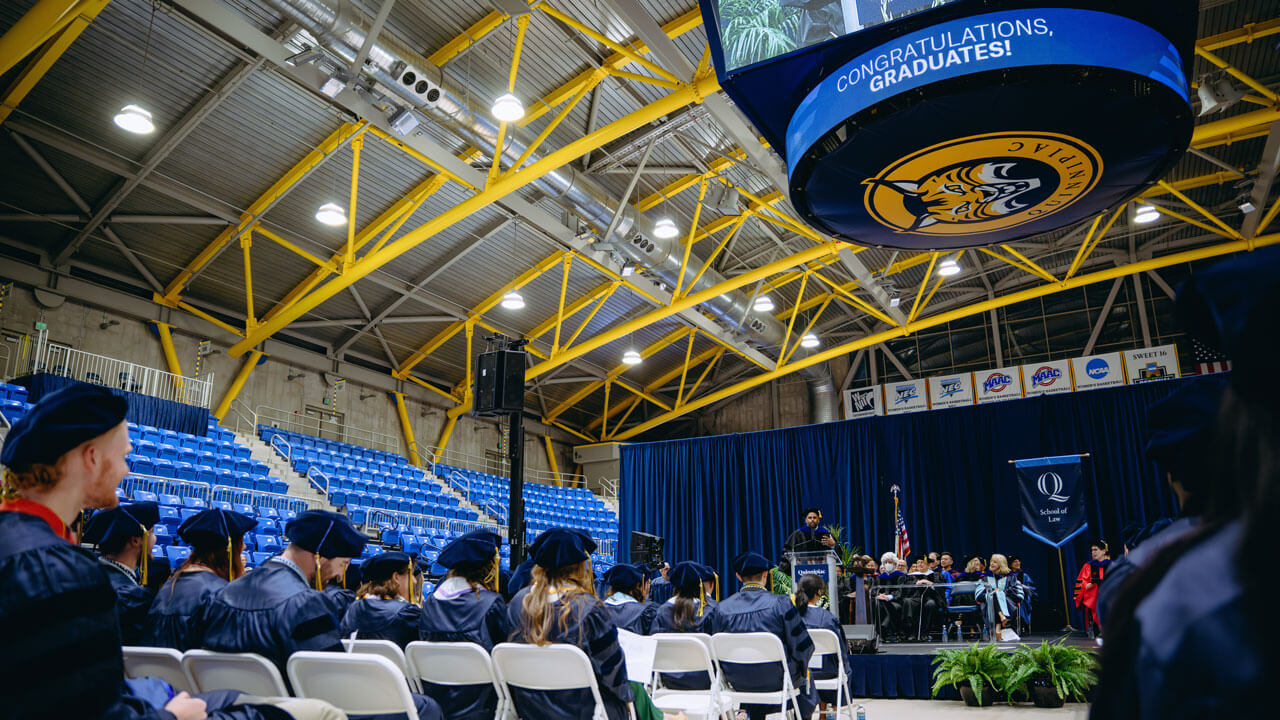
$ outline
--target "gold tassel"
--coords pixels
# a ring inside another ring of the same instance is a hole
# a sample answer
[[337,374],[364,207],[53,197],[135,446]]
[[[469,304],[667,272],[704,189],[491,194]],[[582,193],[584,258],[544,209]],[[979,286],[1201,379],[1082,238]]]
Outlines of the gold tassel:
[[705,594],[705,586],[700,579],[698,583],[700,600],[697,616],[701,618],[704,612],[706,599]]
[[143,550],[141,560],[141,585],[145,587],[147,585],[148,573],[148,557],[150,554],[150,550],[146,541],[150,533],[145,526],[140,526],[143,530]]
[[317,552],[315,555],[315,562],[316,566],[314,579],[315,591],[322,591],[321,568],[320,561],[320,557]]
[[[414,592],[414,571],[412,561],[410,562],[408,579],[409,587],[409,596],[408,601],[412,604],[416,604],[416,596]],[[344,583],[345,581],[345,574],[344,576]]]
[[485,578],[485,585],[490,589],[494,591],[498,591],[500,583],[500,556],[495,550],[495,553],[489,575]]
[[234,575],[234,558],[232,557],[233,549],[233,543],[229,533],[227,539],[228,569],[228,578],[229,582],[234,580],[233,573]]
[[719,578],[718,574],[713,572],[714,582],[715,600],[718,604],[720,601],[720,591]]

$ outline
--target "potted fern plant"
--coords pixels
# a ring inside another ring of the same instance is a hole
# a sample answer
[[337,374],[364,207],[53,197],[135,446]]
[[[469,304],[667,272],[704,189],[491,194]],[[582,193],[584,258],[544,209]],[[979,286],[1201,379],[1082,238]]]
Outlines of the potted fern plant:
[[998,692],[1005,689],[1009,674],[1009,655],[999,651],[997,644],[973,644],[964,648],[946,649],[939,652],[934,660],[935,666],[931,696],[935,697],[942,688],[948,685],[956,686],[968,706],[989,706],[995,701]]
[[1033,700],[1037,707],[1053,708],[1062,707],[1066,700],[1082,701],[1090,688],[1097,682],[1095,656],[1090,652],[1080,648],[1065,645],[1062,641],[1051,643],[1044,641],[1038,648],[1021,647],[1010,656],[1009,674],[1006,681],[1011,700],[1016,691]]

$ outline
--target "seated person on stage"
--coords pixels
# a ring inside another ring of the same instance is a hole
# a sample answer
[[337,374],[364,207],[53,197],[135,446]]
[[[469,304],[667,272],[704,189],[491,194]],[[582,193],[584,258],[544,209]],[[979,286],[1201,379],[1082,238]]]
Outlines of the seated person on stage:
[[[321,557],[347,559],[359,556],[368,539],[353,527],[347,517],[331,511],[307,510],[286,524],[285,534],[291,542],[285,550],[253,571],[230,583],[206,606],[201,618],[204,649],[220,652],[252,652],[261,655],[277,666],[287,683],[287,660],[296,650],[344,652],[335,605],[319,590],[322,585]],[[414,695],[420,720],[430,720],[443,717],[435,701],[424,696]]]
[[986,564],[984,560],[981,556],[971,556],[966,559],[965,566],[963,572],[955,576],[954,580],[957,582],[976,582],[980,580],[986,572]]
[[[479,530],[464,534],[444,547],[435,562],[449,569],[446,577],[424,601],[419,628],[420,639],[431,642],[472,642],[491,652],[494,645],[508,640],[511,630],[507,604],[497,591],[500,536],[490,531]],[[480,685],[439,685],[423,681],[423,692],[439,702],[447,718],[462,720],[486,720],[493,717],[499,699],[491,683]]]
[[95,513],[86,524],[83,541],[96,544],[100,554],[99,561],[116,592],[116,614],[119,620],[123,645],[137,645],[141,643],[143,626],[155,595],[147,586],[147,563],[154,541],[152,529],[159,519],[158,505],[154,502],[139,502],[125,504]]
[[792,533],[784,543],[782,560],[779,564],[780,569],[785,573],[790,571],[790,553],[821,553],[835,546],[835,541],[829,530],[821,525],[821,511],[815,507],[804,510],[804,524]]
[[[590,557],[596,543],[582,533],[566,528],[552,528],[542,533],[531,546],[533,553],[532,583],[513,598],[511,612],[514,628],[511,641],[539,645],[566,643],[579,647],[590,659],[608,720],[628,720],[635,695],[633,685],[628,682],[624,655],[619,645],[612,613],[594,596]],[[522,720],[547,720],[577,716],[595,704],[588,691],[580,690],[537,691],[511,687],[511,694],[517,713]]]
[[915,563],[905,580],[907,584],[915,586],[902,590],[902,606],[905,631],[916,640],[928,640],[931,630],[938,627],[938,620],[943,602],[938,590],[933,587],[934,583],[928,571],[928,560],[922,556]]
[[889,642],[898,642],[903,634],[903,588],[898,586],[906,585],[907,574],[898,570],[898,558],[891,552],[887,552],[882,555],[881,571],[875,578],[875,592],[874,599],[875,615],[881,638]]
[[992,639],[998,642],[1003,640],[1003,631],[1013,623],[1013,617],[1022,598],[1022,589],[1015,576],[1011,574],[1007,559],[1002,554],[992,554],[990,562],[990,574],[982,578],[975,593],[975,598],[982,609],[986,625],[991,631]]
[[642,635],[650,634],[653,621],[659,606],[648,601],[644,593],[645,580],[643,575],[635,566],[627,564],[617,564],[604,573],[604,582],[608,587],[605,605],[613,614],[615,624],[618,628]]
[[419,638],[420,608],[407,600],[415,595],[412,590],[413,560],[407,553],[395,551],[382,553],[364,561],[362,568],[363,583],[357,591],[357,598],[348,608],[341,624],[340,637],[373,640],[389,640],[402,648]]
[[897,559],[895,566],[896,570],[905,574],[908,573],[909,567],[908,563],[904,556]]
[[255,518],[233,511],[214,508],[202,511],[184,521],[177,531],[178,536],[193,548],[192,553],[161,588],[151,607],[144,626],[142,644],[157,647],[168,647],[182,652],[201,647],[198,625],[192,621],[207,603],[230,582],[244,575],[243,535],[258,524]]
[[1018,605],[1017,615],[1024,629],[1030,629],[1032,602],[1036,596],[1036,592],[1034,583],[1027,572],[1022,569],[1022,562],[1020,557],[1015,555],[1008,555],[1008,562],[1010,573],[1018,582],[1022,590],[1022,597]]
[[1100,628],[1096,609],[1099,587],[1105,579],[1112,561],[1110,557],[1107,543],[1101,539],[1090,544],[1091,559],[1083,564],[1077,577],[1074,594],[1075,605],[1083,614],[1087,631],[1092,638]]
[[948,551],[943,551],[938,554],[938,564],[932,571],[932,579],[935,584],[948,584],[953,582],[955,576],[954,569],[954,556]]
[[[742,587],[739,592],[723,600],[712,615],[709,625],[710,633],[738,633],[771,632],[782,641],[787,667],[762,664],[747,665],[720,662],[728,685],[739,691],[777,692],[782,686],[782,672],[789,672],[792,684],[798,690],[797,707],[801,718],[811,717],[817,703],[817,693],[808,680],[808,663],[813,651],[813,644],[798,613],[787,597],[768,592],[764,584],[771,564],[760,554],[748,551],[737,556],[732,563]],[[763,720],[769,713],[777,711],[777,706],[743,705],[751,720]]]
[[939,569],[940,561],[940,557],[938,551],[930,551],[925,558],[927,567],[925,572],[934,573]]
[[[819,605],[822,597],[827,591],[826,584],[819,575],[805,575],[799,580],[794,597],[794,604],[806,628],[830,630],[835,633],[841,653],[845,655],[844,664],[848,669],[848,645],[842,627],[833,614]],[[838,674],[837,659],[829,654],[822,657],[822,667],[811,670],[811,680],[824,680],[836,678]],[[819,698],[822,703],[835,703],[837,694],[832,690],[819,690]],[[846,698],[850,696],[851,690],[846,693]]]
[[[691,562],[680,562],[669,573],[670,582],[675,589],[675,595],[659,607],[652,626],[652,633],[671,633],[704,632],[710,634],[709,621],[714,613],[706,602],[705,589],[699,564]],[[661,675],[662,684],[667,688],[685,690],[704,690],[710,688],[710,676],[704,672],[692,673],[673,673]]]
[[313,700],[279,701],[279,706],[234,705],[241,693],[222,690],[193,697],[154,678],[125,679],[114,589],[95,555],[72,543],[68,526],[85,507],[110,508],[117,505],[116,488],[129,471],[125,461],[131,447],[124,419],[128,403],[101,387],[77,384],[47,395],[11,427],[0,453],[0,464],[5,465],[4,501],[0,503],[0,595],[0,669],[6,681],[0,713],[7,720],[69,719],[154,720],[275,720],[279,718],[341,718],[331,706]]

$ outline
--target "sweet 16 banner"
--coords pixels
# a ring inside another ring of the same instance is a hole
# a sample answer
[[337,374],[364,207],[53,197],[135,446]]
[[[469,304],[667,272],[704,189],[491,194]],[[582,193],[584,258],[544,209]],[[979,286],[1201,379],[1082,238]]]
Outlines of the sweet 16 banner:
[[1014,460],[1014,466],[1018,476],[1024,532],[1054,548],[1062,546],[1087,528],[1086,511],[1082,485],[1080,455],[1070,455]]

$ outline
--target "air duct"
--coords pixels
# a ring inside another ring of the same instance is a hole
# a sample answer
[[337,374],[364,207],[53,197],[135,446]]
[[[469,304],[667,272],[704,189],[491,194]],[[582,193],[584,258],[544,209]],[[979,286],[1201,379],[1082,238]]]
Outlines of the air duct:
[[[384,90],[392,93],[481,152],[492,154],[497,144],[498,127],[491,118],[468,107],[459,92],[445,84],[440,69],[412,51],[385,37],[372,46],[362,70]],[[683,249],[677,238],[663,240],[653,234],[654,221],[629,205],[623,209],[612,236],[600,240],[671,287],[678,284],[695,293],[723,281],[723,277],[710,268],[691,286],[701,262],[692,257],[685,270],[683,281],[679,281]],[[347,0],[265,0],[266,4],[289,17],[317,39],[326,50],[349,63],[354,60],[365,39],[369,19]],[[617,206],[596,182],[567,165],[539,178],[533,185],[602,232],[610,226]],[[784,341],[786,327],[771,315],[752,311],[747,295],[735,289],[701,306],[726,327],[740,329],[747,342],[773,355]],[[808,383],[811,403],[810,422],[821,423],[837,419],[837,392],[827,365],[820,364],[799,370]],[[514,163],[528,147],[521,133],[508,130],[502,152],[506,166]],[[401,82],[410,72],[415,77],[412,84]],[[795,358],[808,354],[804,348],[796,348]],[[542,156],[535,152],[527,162],[535,162]],[[418,88],[429,88],[432,92],[418,92]]]

